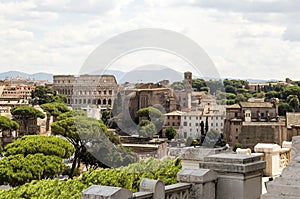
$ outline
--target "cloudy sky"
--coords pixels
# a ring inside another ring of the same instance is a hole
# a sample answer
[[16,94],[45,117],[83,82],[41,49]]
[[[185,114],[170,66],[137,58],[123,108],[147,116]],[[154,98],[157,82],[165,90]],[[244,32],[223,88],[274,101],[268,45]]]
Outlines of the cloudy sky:
[[[74,74],[78,73],[89,54],[103,42],[121,33],[142,28],[159,28],[175,31],[191,39],[204,49],[211,59],[222,77],[242,78],[281,79],[288,77],[292,79],[300,79],[300,1],[296,0],[84,0],[17,0],[13,1],[7,0],[0,0],[0,72],[15,70],[31,73],[40,72],[48,72],[56,74]],[[172,54],[148,50],[136,52],[121,58],[112,65],[112,69],[126,70],[149,64],[160,64],[181,71],[188,69],[188,64]]]

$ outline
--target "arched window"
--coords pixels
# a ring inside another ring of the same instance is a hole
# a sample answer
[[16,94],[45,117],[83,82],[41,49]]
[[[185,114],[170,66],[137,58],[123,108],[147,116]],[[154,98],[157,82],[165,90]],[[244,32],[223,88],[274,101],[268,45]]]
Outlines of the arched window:
[[103,99],[103,105],[106,105],[106,99]]
[[110,99],[108,99],[108,104],[111,105],[112,104],[112,100]]
[[98,103],[96,104],[101,104],[101,99],[98,99]]

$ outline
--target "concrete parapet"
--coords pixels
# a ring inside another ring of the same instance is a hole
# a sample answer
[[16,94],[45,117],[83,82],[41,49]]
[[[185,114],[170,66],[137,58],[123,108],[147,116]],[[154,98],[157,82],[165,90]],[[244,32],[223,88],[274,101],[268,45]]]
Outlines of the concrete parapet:
[[215,199],[215,186],[217,178],[217,174],[213,171],[208,169],[182,169],[177,175],[177,177],[178,181],[186,183],[191,183],[192,185],[189,197],[191,199],[205,198],[206,199]]
[[264,171],[265,176],[275,176],[280,175],[281,172],[280,167],[280,156],[279,156],[281,148],[279,145],[275,144],[258,143],[254,148],[254,151],[257,153],[264,153],[264,159],[266,162],[266,167]]
[[213,170],[217,173],[218,179],[217,178],[216,199],[230,199],[234,198],[253,199],[257,199],[261,194],[262,175],[262,171],[265,167],[265,162],[260,160],[262,158],[259,156],[244,155],[232,154],[218,154],[205,157],[203,163],[200,163],[200,168],[209,169]]
[[97,185],[93,185],[89,187],[82,192],[82,199],[99,199],[103,198],[112,199],[127,199],[132,197],[132,192],[129,190],[118,187],[102,186]]
[[188,169],[198,169],[199,167],[199,163],[204,161],[204,157],[214,154],[217,154],[221,152],[222,152],[222,148],[213,148],[195,147],[197,148],[191,147],[186,147],[184,148],[169,148],[168,154],[169,156],[178,157],[181,159],[182,167],[183,169],[187,168]]
[[291,150],[292,146],[292,142],[287,141],[283,141],[282,146],[282,148],[290,148]]
[[158,199],[165,198],[165,188],[164,183],[160,180],[153,180],[145,178],[141,181],[140,186],[140,192],[152,192],[153,194],[153,199]]
[[292,160],[289,164],[285,169],[284,168],[280,177],[275,178],[275,180],[269,183],[268,184],[267,189],[267,193],[261,196],[261,199],[294,199],[299,198],[300,194],[300,154],[299,156],[300,150],[300,136],[294,136],[292,140]]

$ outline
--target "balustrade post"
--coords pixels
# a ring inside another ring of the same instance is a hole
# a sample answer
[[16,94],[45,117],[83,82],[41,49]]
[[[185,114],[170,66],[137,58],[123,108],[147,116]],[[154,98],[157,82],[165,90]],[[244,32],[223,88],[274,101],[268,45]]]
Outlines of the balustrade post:
[[216,172],[213,171],[208,169],[183,169],[177,174],[177,178],[179,182],[184,183],[191,183],[192,185],[191,189],[190,190],[189,199],[215,199],[215,187],[217,176]]
[[246,155],[228,154],[218,154],[205,157],[203,163],[200,163],[200,168],[210,169],[215,171],[217,174],[216,199],[232,199],[234,198],[238,199],[258,199],[262,191],[262,172],[265,167],[265,162],[260,160],[262,158],[259,156]]
[[265,176],[273,176],[280,175],[281,172],[280,167],[280,152],[281,148],[280,146],[276,144],[271,144],[259,143],[254,147],[254,151],[257,153],[264,153],[264,159],[266,163],[266,167],[264,171]]
[[131,191],[123,188],[118,187],[102,186],[97,185],[93,185],[89,187],[82,192],[82,196],[81,199],[99,199],[103,198],[108,199],[127,199],[132,198],[133,194]]

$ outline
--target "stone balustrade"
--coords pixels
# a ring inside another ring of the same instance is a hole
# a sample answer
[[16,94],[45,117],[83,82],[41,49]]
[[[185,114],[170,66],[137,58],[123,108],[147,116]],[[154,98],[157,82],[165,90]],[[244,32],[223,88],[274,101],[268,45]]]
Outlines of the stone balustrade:
[[[266,167],[264,171],[264,175],[267,176],[277,176],[281,174],[283,168],[285,168],[289,163],[291,159],[291,148],[281,148],[279,145],[275,144],[258,143],[254,148],[254,152],[255,151],[257,155],[262,154],[263,154],[263,158],[262,158],[266,163]],[[290,146],[290,144],[286,142],[283,146]]]
[[168,149],[168,156],[173,157],[179,157],[181,161],[182,167],[183,169],[187,168],[188,169],[198,169],[199,167],[199,163],[202,162],[203,162],[204,158],[205,157],[209,155],[218,154],[223,152],[225,151],[221,148],[214,148],[196,147],[197,148],[192,147],[178,148],[173,148],[173,147]]
[[291,149],[289,148],[282,148],[279,153],[280,159],[280,164],[279,166],[281,170],[287,166],[288,166],[288,165],[291,160]]
[[189,196],[191,185],[190,183],[176,183],[178,184],[169,185],[165,187],[165,199],[189,199]]
[[210,169],[217,173],[216,199],[231,199],[235,198],[244,199],[258,199],[262,192],[262,179],[263,169],[265,169],[265,162],[261,160],[260,156],[245,155],[233,154],[218,154],[214,155],[211,155],[204,158],[204,162],[200,164],[200,168]]
[[178,173],[177,176],[179,183],[166,186],[165,187],[164,183],[160,180],[143,179],[140,184],[140,192],[133,193],[129,190],[121,188],[116,187],[112,187],[93,185],[82,192],[82,199],[165,199],[215,199],[215,184],[217,179],[217,175],[214,171],[206,169],[199,169],[195,170],[191,169],[184,169]]
[[284,168],[280,177],[275,178],[275,180],[267,184],[267,193],[262,195],[260,199],[298,199],[300,195],[300,180],[299,182],[300,174],[300,136],[294,136],[292,139],[292,159],[288,166]]
[[262,171],[265,167],[265,162],[260,160],[260,156],[229,154],[218,154],[205,157],[203,161],[199,166],[203,168],[193,169],[182,169],[177,175],[177,179],[180,183],[165,186],[164,183],[160,180],[143,179],[140,184],[140,191],[136,193],[133,193],[129,190],[123,188],[94,185],[88,188],[82,192],[82,199],[165,199],[230,199],[234,198],[249,199],[258,199],[261,193],[262,175]]

